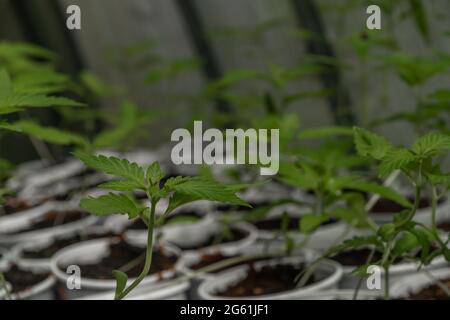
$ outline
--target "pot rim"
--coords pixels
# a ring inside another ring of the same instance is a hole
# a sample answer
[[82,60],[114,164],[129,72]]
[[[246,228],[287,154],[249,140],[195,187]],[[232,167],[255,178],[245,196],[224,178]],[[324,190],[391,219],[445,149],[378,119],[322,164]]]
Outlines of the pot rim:
[[[76,243],[62,249],[53,256],[50,263],[50,270],[60,282],[66,283],[71,275],[68,274],[59,268],[59,263],[62,259],[69,258],[73,258],[75,256],[82,256],[82,252],[91,251],[98,252],[101,254],[108,245],[113,241],[120,240],[120,237],[104,237],[106,238],[95,239]],[[83,288],[98,290],[113,290],[116,286],[116,280],[113,279],[109,280],[103,280],[87,278],[82,277],[81,282]],[[166,270],[155,275],[149,275],[140,283],[142,284],[157,283],[163,279],[171,278],[176,274],[175,270]],[[161,246],[179,258],[180,252],[178,248],[166,243],[160,243]],[[135,280],[135,278],[128,279],[128,284]],[[131,245],[139,245],[132,241]]]
[[[436,282],[428,276],[424,271],[420,271],[416,273],[403,277],[405,278],[400,279],[393,284],[390,289],[391,297],[396,298],[405,298],[412,292],[416,293],[418,292],[427,286]],[[450,278],[450,267],[446,267],[441,269],[429,270],[428,271],[433,277],[440,280],[446,278]]]
[[[307,297],[312,293],[324,289],[332,287],[337,284],[344,274],[340,264],[330,260],[325,259],[320,262],[319,266],[325,267],[327,266],[335,269],[327,277],[313,284],[307,286],[303,288],[295,289],[283,292],[259,296],[238,297],[241,300],[274,300],[291,299]],[[213,279],[209,279],[201,283],[198,289],[198,294],[201,299],[212,300],[234,300],[236,297],[223,297],[212,294],[212,289],[217,286],[218,283],[230,282],[230,280],[235,280],[240,274],[244,274],[248,268],[248,266],[238,266],[221,272]],[[297,261],[305,261],[304,257],[287,257],[282,259],[285,261],[292,262]],[[278,263],[279,258],[264,260],[259,262],[259,265],[263,264]]]

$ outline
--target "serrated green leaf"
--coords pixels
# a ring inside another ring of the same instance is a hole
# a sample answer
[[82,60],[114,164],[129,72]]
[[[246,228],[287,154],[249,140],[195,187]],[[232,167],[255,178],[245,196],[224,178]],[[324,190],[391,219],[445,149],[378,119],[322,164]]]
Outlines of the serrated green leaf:
[[175,177],[168,178],[163,187],[169,191],[172,191],[174,186],[175,186],[188,180],[190,177],[177,176]]
[[450,136],[441,133],[435,132],[431,132],[420,138],[414,143],[412,150],[422,157],[429,157],[437,155],[441,153],[450,149]]
[[37,94],[30,94],[12,93],[7,96],[0,98],[0,108],[25,108],[29,107],[34,108],[59,107],[67,106],[70,107],[81,107],[86,105],[84,104],[65,97],[50,96]]
[[150,185],[154,185],[159,184],[159,183],[163,177],[164,179],[164,174],[162,171],[160,166],[158,162],[155,161],[148,167],[146,176],[148,181],[149,181]]
[[412,162],[416,160],[415,155],[408,150],[404,148],[393,148],[388,151],[384,157],[383,157],[378,169],[379,175],[383,177],[388,175],[394,171],[403,168]]
[[91,155],[81,152],[75,152],[74,155],[84,162],[87,166],[99,171],[119,177],[121,177],[134,182],[142,188],[146,188],[146,185],[144,169],[137,164],[129,162],[127,159],[121,159],[114,157],[108,157],[101,155]]
[[371,235],[373,236],[357,236],[350,239],[344,240],[342,244],[340,244],[336,247],[336,251],[341,251],[353,248],[356,249],[361,247],[377,245],[379,244],[376,235]]
[[100,216],[104,216],[112,214],[128,214],[129,219],[133,219],[139,216],[139,214],[143,212],[144,208],[140,206],[132,199],[126,195],[122,194],[118,194],[108,193],[110,194],[95,198],[91,197],[85,198],[80,201],[80,207],[84,209],[93,214]]
[[118,299],[124,290],[125,290],[128,279],[128,277],[124,272],[117,270],[113,270],[113,272],[112,272],[116,280],[115,297],[115,299]]
[[140,185],[133,181],[125,180],[121,180],[119,181],[111,181],[103,183],[98,186],[98,188],[107,189],[118,191],[134,191],[137,189],[143,189]]
[[165,215],[169,214],[171,212],[175,209],[182,206],[183,205],[200,200],[196,197],[189,195],[178,193],[174,193],[169,200],[169,202],[168,206],[165,211]]
[[18,132],[29,135],[35,137],[40,140],[53,144],[62,145],[70,145],[87,146],[89,143],[85,138],[77,134],[61,130],[56,128],[50,127],[43,127],[36,123],[29,121],[24,120],[10,124],[0,123],[0,128],[13,131]]
[[225,185],[223,185],[211,180],[207,180],[203,178],[190,178],[181,183],[174,185],[172,188],[175,192],[197,198],[199,200],[204,200],[217,201],[221,202],[241,205],[250,207],[250,205],[241,199],[231,190]]
[[392,146],[385,138],[378,135],[362,128],[354,127],[354,140],[358,153],[363,156],[370,156],[375,159],[379,160],[383,158],[386,154],[392,147]]
[[351,180],[347,178],[337,178],[336,183],[339,187],[339,189],[344,189],[344,188],[356,190],[379,195],[385,198],[393,201],[403,206],[409,208],[413,205],[403,196],[394,190],[390,188],[376,183],[363,181],[359,180]]

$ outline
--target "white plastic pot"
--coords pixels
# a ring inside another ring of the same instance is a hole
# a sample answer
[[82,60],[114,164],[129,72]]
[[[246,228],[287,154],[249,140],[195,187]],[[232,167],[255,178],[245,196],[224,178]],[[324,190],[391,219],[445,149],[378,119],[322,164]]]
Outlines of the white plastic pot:
[[49,165],[47,162],[40,160],[35,160],[37,161],[32,161],[21,164],[16,167],[14,171],[13,175],[6,183],[6,187],[11,190],[17,191],[25,187],[24,182],[26,178],[31,176],[38,172],[39,172],[49,167]]
[[[265,244],[261,243],[254,243],[242,248],[237,252],[227,252],[220,248],[208,248],[197,251],[184,252],[176,264],[176,270],[187,277],[191,280],[191,288],[189,291],[189,296],[193,299],[199,299],[198,292],[198,288],[201,283],[206,280],[214,279],[219,273],[202,273],[192,268],[193,266],[201,261],[204,255],[216,254],[220,254],[226,257],[235,257],[239,255],[246,256],[253,256],[259,254],[270,254],[273,256],[284,256],[285,252],[285,247],[283,243],[275,241],[270,243]],[[306,249],[299,249],[294,252],[293,255],[305,257],[306,261],[310,261],[314,258],[317,257],[318,253],[312,250]]]
[[[208,225],[205,224],[203,228],[197,228],[188,233],[183,232],[180,224],[178,228],[170,230],[170,238],[163,234],[163,240],[169,241],[175,245],[183,247],[184,246],[194,247],[217,233],[221,225],[215,220],[208,220]],[[241,250],[254,243],[257,239],[257,233],[255,228],[251,225],[247,223],[240,223],[232,225],[232,228],[239,230],[247,234],[247,236],[240,240],[213,245],[202,248],[198,250],[184,250],[184,252],[191,252],[209,250],[220,250],[225,253],[230,255],[238,253]]]
[[28,268],[35,267],[45,270],[50,271],[51,258],[27,258],[23,256],[23,251],[37,251],[46,248],[50,246],[57,240],[70,238],[82,233],[87,236],[91,234],[101,235],[105,235],[108,231],[104,227],[98,226],[93,226],[83,230],[73,230],[73,231],[60,236],[48,238],[41,239],[28,243],[20,243],[12,247],[10,255],[11,259],[20,267]]
[[[54,300],[54,295],[53,288],[56,283],[56,278],[50,274],[47,278],[31,287],[21,292],[11,294],[10,298],[14,300]],[[30,270],[31,272],[35,272],[39,273],[43,272],[47,272],[49,271],[44,271],[38,268],[25,268],[25,270]],[[0,300],[8,298],[5,292],[0,292]],[[4,272],[7,269],[3,269]],[[8,285],[9,289],[10,287],[9,283]]]
[[[329,260],[323,260],[316,268],[315,274],[319,275],[323,279],[301,288],[295,289],[289,291],[266,295],[261,296],[239,297],[239,300],[281,300],[306,299],[310,294],[325,290],[336,289],[338,283],[342,276],[343,272],[341,266],[336,262]],[[232,300],[236,298],[219,296],[216,294],[230,285],[237,282],[246,277],[250,266],[244,265],[228,269],[220,273],[214,278],[203,282],[198,289],[198,294],[201,299],[210,300]],[[257,270],[263,266],[274,265],[281,263],[299,263],[305,261],[305,257],[286,257],[282,258],[261,261],[254,263],[254,268]]]
[[[432,216],[431,211],[432,213],[431,206],[426,208],[418,209],[414,217],[414,221],[424,224],[431,227]],[[440,218],[441,219],[450,218],[450,199],[448,194],[446,197],[441,203],[439,203],[436,209],[436,216],[438,222]],[[393,221],[393,217],[397,212],[392,213],[370,213],[369,215],[372,220],[379,224],[389,223]]]
[[391,298],[396,299],[408,298],[409,294],[413,293],[417,293],[423,289],[434,283],[436,279],[441,280],[450,278],[450,269],[449,267],[441,269],[433,270],[429,271],[431,278],[427,273],[423,272],[417,272],[406,277],[396,282],[391,286],[390,290],[390,294]]
[[[40,206],[18,213],[0,218],[0,245],[7,246],[11,246],[23,242],[29,243],[41,239],[49,238],[74,232],[86,228],[95,224],[98,220],[97,216],[90,215],[80,220],[65,224],[63,224],[50,228],[41,229],[33,231],[21,232],[19,231],[32,225],[34,220],[38,219],[51,211],[79,210],[77,207],[69,203],[53,202],[47,202]],[[18,231],[14,233],[6,233],[11,231]]]
[[[64,288],[71,275],[62,270],[59,266],[77,265],[81,263],[94,263],[101,260],[108,252],[110,243],[116,241],[120,241],[119,238],[111,237],[113,238],[105,238],[86,241],[66,247],[55,254],[52,259],[50,267],[52,272],[57,278]],[[114,290],[116,286],[116,280],[106,280],[90,279],[84,278],[81,269],[81,290],[66,290],[66,295],[69,299],[73,299]],[[142,281],[141,285],[152,284],[157,284],[166,279],[169,279],[175,276],[175,270],[168,270],[154,275],[149,275]],[[163,247],[165,251],[177,256],[181,255],[179,250],[172,246],[165,244]],[[134,279],[129,279],[128,284],[131,284]]]
[[45,185],[37,187],[29,188],[24,189],[23,191],[19,193],[19,196],[27,198],[36,199],[40,200],[43,199],[54,199],[58,197],[67,196],[71,197],[77,193],[81,193],[83,189],[89,189],[102,183],[111,179],[111,177],[105,174],[99,173],[94,173],[86,176],[80,177],[74,177],[52,183],[51,185]]
[[9,254],[8,250],[4,249],[5,248],[0,248],[0,269],[1,269],[5,268],[8,264],[9,258],[10,258],[10,254]]
[[[239,255],[247,255],[251,256],[259,254],[270,254],[274,256],[285,255],[285,245],[281,242],[273,241],[270,243],[254,243],[231,252],[228,251],[222,247],[211,247],[200,250],[183,252],[180,258],[177,262],[176,267],[177,271],[183,274],[196,279],[205,280],[216,277],[216,273],[196,273],[192,266],[200,262],[205,254],[206,255],[220,254],[226,257],[231,257]],[[303,256],[308,262],[319,255],[316,251],[308,249],[298,249],[294,251],[293,255],[298,256]]]
[[[322,291],[309,294],[306,300],[354,300],[354,296],[355,290],[327,290],[322,292]],[[373,300],[382,299],[383,295],[379,292],[375,292],[367,290],[359,290],[356,300]]]
[[[310,235],[306,235],[296,231],[290,231],[289,234],[292,239],[297,243],[301,243],[307,239],[307,248],[322,251],[320,250],[325,250],[336,244],[337,239],[342,240],[342,236],[347,232],[347,225],[343,222],[337,221],[332,223],[320,226]],[[258,238],[262,240],[272,240],[277,235],[277,231],[262,230],[258,229]],[[293,217],[300,217],[305,213],[299,206],[295,209],[288,210],[288,214]],[[273,211],[268,214],[267,219],[270,219],[280,217],[284,210],[277,209],[276,211]],[[350,238],[356,234],[356,231],[352,231],[347,234],[345,238]]]
[[[404,278],[413,274],[416,274],[419,264],[414,262],[408,262],[391,265],[389,272],[389,281],[390,285],[391,285]],[[339,284],[339,289],[353,289],[357,287],[360,277],[359,277],[351,272],[356,268],[356,266],[343,266],[344,274]],[[432,261],[430,265],[423,267],[429,270],[440,268],[446,265],[447,263],[444,257],[441,256],[436,258]],[[380,290],[373,289],[376,291],[383,292],[384,288],[384,275],[385,273],[383,268],[381,268],[381,286]],[[366,290],[366,279],[364,279],[361,288]]]
[[[180,281],[176,279],[172,280],[164,281],[159,284],[153,285],[144,285],[136,287],[124,300],[186,300],[186,293],[189,288],[189,281]],[[79,298],[79,300],[114,300],[114,291],[109,291],[104,293],[90,295]]]
[[[37,171],[32,174],[25,176],[20,183],[24,187],[20,194],[28,194],[31,190],[42,187],[51,185],[59,181],[63,181],[67,179],[83,172],[86,168],[82,162],[74,158],[72,158],[61,164],[56,165]],[[11,182],[11,184],[15,184],[15,182]]]

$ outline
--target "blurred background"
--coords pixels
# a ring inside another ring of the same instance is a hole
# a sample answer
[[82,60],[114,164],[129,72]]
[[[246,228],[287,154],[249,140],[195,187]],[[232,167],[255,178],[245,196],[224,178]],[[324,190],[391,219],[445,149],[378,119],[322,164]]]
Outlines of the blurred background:
[[[194,119],[201,120],[215,127],[265,127],[267,114],[279,114],[287,131],[292,127],[308,128],[334,124],[372,127],[396,143],[409,143],[424,125],[439,125],[445,130],[448,126],[447,113],[439,118],[439,123],[423,124],[430,106],[449,104],[450,18],[450,2],[446,0],[415,1],[405,0],[246,0],[95,0],[0,0],[0,41],[25,41],[47,48],[55,53],[57,68],[79,86],[70,93],[90,106],[84,110],[43,110],[36,115],[42,123],[91,135],[113,126],[134,112],[135,119],[127,132],[134,141],[122,145],[155,146],[168,143],[172,129],[191,126]],[[26,136],[8,134],[8,142],[0,141],[0,156],[16,163],[39,157]],[[378,4],[382,9],[382,30],[369,31],[366,27],[366,9],[369,4]],[[66,29],[67,7],[72,4],[80,5],[82,30]],[[64,155],[64,148],[51,146],[54,153]]]

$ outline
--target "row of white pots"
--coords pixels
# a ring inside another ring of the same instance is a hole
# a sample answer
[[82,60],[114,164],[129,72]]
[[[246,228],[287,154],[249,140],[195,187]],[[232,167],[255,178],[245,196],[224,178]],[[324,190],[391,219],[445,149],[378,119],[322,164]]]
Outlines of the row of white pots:
[[[201,255],[210,253],[219,252],[226,256],[230,256],[239,252],[255,254],[265,248],[266,244],[254,245],[249,244],[245,246],[238,246],[233,250],[226,250],[226,247],[212,247],[199,251],[189,251],[183,254],[177,263],[175,269],[162,276],[162,280],[167,276],[173,276],[176,271],[191,278],[196,278],[197,282],[195,286],[196,298],[209,299],[219,299],[214,293],[228,284],[235,282],[245,276],[248,267],[244,266],[237,267],[212,275],[196,275],[190,266],[198,262]],[[54,256],[50,264],[51,270],[63,285],[67,282],[69,276],[57,267],[60,265],[65,265],[82,261],[91,261],[100,257],[107,249],[109,239],[98,239],[84,242],[67,247]],[[276,299],[311,298],[309,294],[319,289],[353,288],[357,280],[351,273],[354,267],[341,267],[335,262],[327,260],[319,266],[318,271],[323,272],[329,271],[330,280],[316,284],[311,288],[305,288],[264,298]],[[189,283],[188,279],[181,281],[156,282],[155,277],[150,277],[144,283],[143,288],[129,297],[130,299],[165,298],[182,298],[189,288]],[[82,283],[83,292],[68,292],[69,297],[99,298],[106,299],[113,294],[104,290],[113,290],[116,281],[109,281],[84,279]],[[417,265],[411,264],[400,264],[392,267],[390,276],[393,285],[407,276],[417,274]],[[286,259],[282,262],[298,262],[303,260],[311,260],[315,255],[311,253]],[[43,285],[36,286],[30,292],[34,294],[42,293],[41,289],[49,289],[49,280]],[[23,266],[38,265],[31,261],[21,260],[13,248],[18,264]],[[440,259],[432,264],[433,269],[445,265]],[[175,254],[180,255],[179,249],[166,245]],[[40,299],[46,295],[37,295]],[[234,244],[228,244],[230,248]],[[42,263],[41,268],[46,266]]]
[[[37,189],[41,189],[54,185],[55,183],[64,182],[86,171],[86,166],[79,160],[75,158],[68,158],[65,162],[51,166],[44,161],[35,161],[20,165],[16,170],[12,178],[7,183],[6,187],[12,190],[17,191],[23,194],[28,194],[28,190],[33,192]],[[163,153],[158,150],[153,152],[149,151],[140,150],[129,152],[118,152],[107,150],[102,150],[97,153],[107,156],[115,156],[128,159],[129,161],[144,165],[147,165],[155,161],[161,161]]]
[[34,208],[0,218],[0,246],[7,247],[20,243],[32,243],[37,240],[55,237],[77,231],[93,225],[98,221],[97,217],[92,215],[88,215],[80,220],[48,228],[21,232],[34,224],[33,223],[42,219],[48,214],[52,212],[59,212],[79,210],[77,204],[70,202],[57,202],[51,201]]
[[[389,272],[389,282],[390,286],[405,278],[406,277],[417,274],[421,264],[414,262],[401,262],[403,263],[394,264],[390,267]],[[359,266],[343,266],[344,273],[342,278],[339,284],[339,289],[355,289],[358,285],[361,278],[352,272]],[[433,270],[447,267],[450,264],[441,256],[436,258],[427,266],[423,266],[422,268],[428,270]],[[380,289],[372,289],[375,291],[383,292],[385,284],[385,273],[384,269],[380,268]],[[362,284],[362,289],[367,289],[366,278],[364,278]]]

